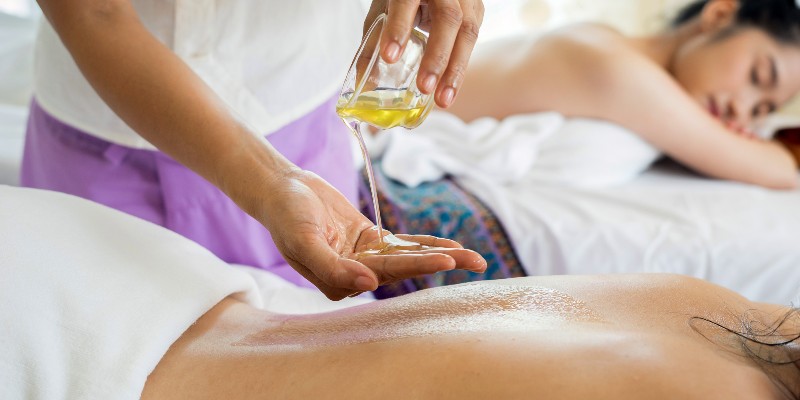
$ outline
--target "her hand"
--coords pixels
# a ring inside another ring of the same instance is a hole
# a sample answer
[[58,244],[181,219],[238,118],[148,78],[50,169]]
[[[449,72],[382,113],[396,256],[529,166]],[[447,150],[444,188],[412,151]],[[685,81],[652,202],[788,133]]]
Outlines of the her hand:
[[278,248],[291,266],[316,286],[330,299],[339,300],[355,293],[376,289],[380,285],[416,276],[459,268],[482,273],[486,267],[486,262],[478,253],[464,249],[454,241],[426,236],[399,236],[405,240],[417,242],[432,248],[416,251],[398,251],[391,254],[362,256],[356,253],[367,249],[368,244],[375,242],[378,238],[374,225],[348,202],[344,196],[326,182],[311,172],[294,169],[276,177],[269,187],[276,189],[261,209],[259,220],[269,229]]
[[381,56],[389,63],[396,62],[403,51],[418,15],[420,27],[431,32],[417,79],[417,85],[424,94],[435,92],[435,100],[440,107],[447,108],[452,104],[465,76],[468,62],[476,42],[484,14],[484,7],[481,0],[374,0],[364,25],[368,27],[380,13],[387,12],[386,30],[381,45]]

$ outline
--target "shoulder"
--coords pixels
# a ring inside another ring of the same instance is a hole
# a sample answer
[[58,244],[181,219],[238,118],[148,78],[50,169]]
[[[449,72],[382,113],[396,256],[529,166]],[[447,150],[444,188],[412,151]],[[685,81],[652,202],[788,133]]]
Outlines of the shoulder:
[[581,97],[578,101],[586,106],[574,110],[574,114],[583,116],[601,118],[623,123],[614,117],[620,109],[629,112],[631,100],[641,97],[643,84],[656,91],[662,90],[664,86],[674,86],[674,81],[666,70],[645,54],[635,39],[607,25],[584,23],[565,27],[542,36],[540,43],[540,51],[531,56],[542,58],[551,58],[549,62],[555,64],[571,77],[575,89],[579,91]]
[[580,52],[585,55],[597,57],[621,55],[633,51],[633,47],[631,44],[631,39],[617,30],[607,25],[595,23],[583,23],[579,24],[569,25],[557,30],[552,31],[542,36],[540,43],[545,46],[559,47],[573,51]]
[[636,45],[634,39],[607,25],[592,23],[585,23],[568,26],[545,35],[541,38],[542,54],[560,58],[562,63],[567,65],[577,77],[584,77],[590,89],[609,91],[615,88],[625,87],[624,83],[632,78],[642,74],[648,75],[653,73],[662,74],[666,72],[642,52]]

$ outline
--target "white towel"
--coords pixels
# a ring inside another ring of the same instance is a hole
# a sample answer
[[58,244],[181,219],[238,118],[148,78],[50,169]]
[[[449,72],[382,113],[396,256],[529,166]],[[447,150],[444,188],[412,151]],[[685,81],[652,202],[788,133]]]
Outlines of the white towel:
[[226,296],[236,293],[239,298],[255,305],[262,305],[253,281],[246,273],[235,271],[199,246],[175,234],[128,215],[74,197],[49,192],[0,186],[0,294],[0,390],[4,399],[139,399],[147,377],[174,341],[203,314]]
[[310,314],[328,312],[376,301],[371,292],[366,292],[355,298],[348,298],[338,301],[331,301],[321,292],[315,289],[297,286],[270,272],[246,266],[231,266],[249,274],[254,279],[260,295],[263,300],[263,304],[261,308],[267,311],[283,314]]
[[306,312],[325,311],[367,301],[360,298],[343,303],[328,302],[319,292],[295,287],[264,271],[230,267],[200,246],[174,233],[139,219],[76,197],[38,190],[0,186],[0,399],[138,399],[148,376],[175,340],[202,315],[225,297],[232,295],[254,306],[282,312]]
[[482,118],[468,124],[447,112],[433,112],[423,125],[413,131],[397,129],[386,132],[390,137],[382,156],[383,171],[388,176],[412,187],[450,175],[455,177],[488,180],[502,184],[509,184],[528,180],[538,183],[555,183],[580,186],[603,186],[626,182],[644,170],[660,155],[656,149],[631,132],[621,127],[604,121],[572,118],[568,119],[554,112],[517,115],[501,120]]

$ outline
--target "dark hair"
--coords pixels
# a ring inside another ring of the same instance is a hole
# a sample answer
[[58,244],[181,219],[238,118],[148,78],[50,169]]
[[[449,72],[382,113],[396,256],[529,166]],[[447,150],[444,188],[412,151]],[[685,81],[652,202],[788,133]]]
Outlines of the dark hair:
[[800,333],[787,334],[779,332],[791,324],[796,329],[800,315],[800,308],[793,308],[772,323],[764,323],[764,319],[769,320],[769,316],[748,314],[739,318],[740,327],[732,328],[709,318],[699,317],[690,318],[690,325],[696,331],[711,341],[716,342],[701,332],[695,322],[705,322],[724,331],[734,335],[739,341],[740,348],[746,356],[759,363],[761,367],[774,382],[782,386],[793,399],[800,399],[800,382],[792,381],[788,382],[778,377],[768,369],[784,367],[800,370],[800,352],[797,347],[800,342]]
[[[800,45],[800,8],[795,0],[739,0],[739,8],[736,13],[735,27],[753,27],[763,30],[778,41],[786,43]],[[672,22],[673,27],[680,26],[699,16],[709,0],[697,0],[681,10]]]

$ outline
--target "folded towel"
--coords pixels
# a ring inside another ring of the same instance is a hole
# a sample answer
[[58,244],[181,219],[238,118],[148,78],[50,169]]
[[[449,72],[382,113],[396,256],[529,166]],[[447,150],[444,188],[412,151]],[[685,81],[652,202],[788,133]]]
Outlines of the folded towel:
[[196,244],[166,230],[133,217],[75,197],[37,190],[0,186],[0,322],[0,392],[9,399],[139,399],[147,377],[175,340],[202,315],[225,297],[233,294],[242,300],[260,307],[261,301],[252,277],[233,269]]
[[138,399],[148,376],[175,340],[202,315],[227,296],[233,296],[254,306],[281,313],[307,313],[329,311],[372,301],[361,297],[339,302],[328,301],[319,291],[298,287],[267,271],[241,266],[229,266],[198,245],[172,232],[134,217],[76,197],[39,190],[0,186],[0,348],[0,393],[4,399]]
[[411,187],[449,175],[459,178],[487,179],[503,184],[525,181],[583,186],[602,186],[622,183],[639,174],[658,158],[660,152],[636,135],[617,125],[598,120],[569,118],[553,112],[518,115],[500,120],[483,118],[467,123],[449,113],[433,112],[423,125],[413,131],[394,129],[383,134],[391,136],[382,152],[383,168],[386,175]]

